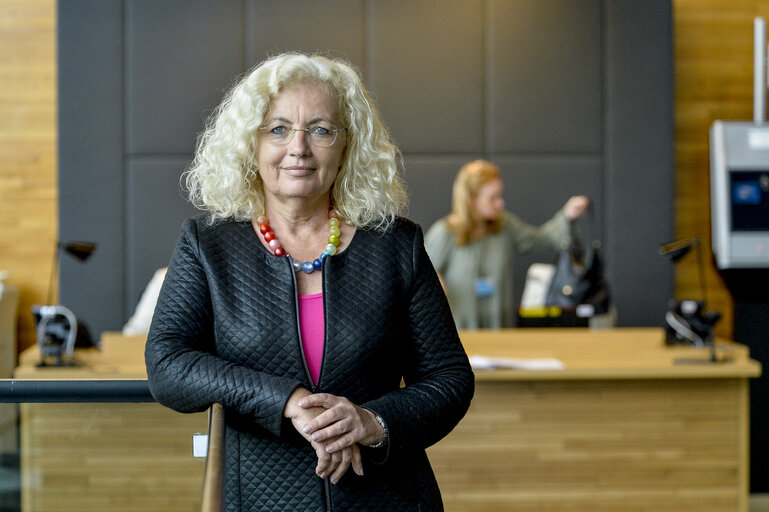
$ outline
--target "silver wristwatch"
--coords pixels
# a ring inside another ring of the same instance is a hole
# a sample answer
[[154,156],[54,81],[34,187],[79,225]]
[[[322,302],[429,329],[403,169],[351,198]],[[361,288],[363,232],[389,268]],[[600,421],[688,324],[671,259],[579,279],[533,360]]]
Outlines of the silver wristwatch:
[[368,446],[371,448],[379,448],[383,446],[387,443],[389,438],[389,434],[388,429],[383,419],[379,415],[375,415],[375,420],[380,424],[383,429],[383,437],[378,443]]

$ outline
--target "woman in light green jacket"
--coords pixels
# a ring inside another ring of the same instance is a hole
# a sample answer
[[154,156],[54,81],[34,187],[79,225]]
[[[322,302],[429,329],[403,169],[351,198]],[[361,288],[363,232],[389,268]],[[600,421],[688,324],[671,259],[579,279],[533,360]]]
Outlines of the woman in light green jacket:
[[554,255],[573,235],[572,222],[583,215],[590,203],[586,196],[572,196],[550,220],[538,227],[529,224],[507,211],[502,197],[503,185],[498,166],[485,160],[477,160],[463,165],[454,181],[451,213],[434,224],[426,233],[425,246],[435,268],[440,276],[449,300],[456,325],[460,329],[496,328],[511,327],[515,325],[512,260],[516,253],[536,252]]

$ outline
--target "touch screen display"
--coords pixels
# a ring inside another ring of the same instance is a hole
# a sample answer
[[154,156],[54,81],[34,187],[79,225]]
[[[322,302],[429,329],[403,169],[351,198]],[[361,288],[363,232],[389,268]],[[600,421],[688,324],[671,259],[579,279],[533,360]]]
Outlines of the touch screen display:
[[769,171],[739,171],[730,173],[732,231],[769,231]]

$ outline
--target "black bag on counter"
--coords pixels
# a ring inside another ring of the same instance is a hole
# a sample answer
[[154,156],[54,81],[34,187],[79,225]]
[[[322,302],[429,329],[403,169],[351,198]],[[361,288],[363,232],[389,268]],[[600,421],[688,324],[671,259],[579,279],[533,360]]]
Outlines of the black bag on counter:
[[[581,243],[573,241],[564,245],[557,258],[555,265],[555,271],[547,294],[546,306],[557,306],[568,311],[577,311],[579,316],[594,316],[608,313],[610,308],[610,296],[609,287],[604,275],[604,267],[601,255],[601,242],[594,236],[591,242],[585,246]],[[592,235],[597,232],[592,205],[588,210],[588,223]]]
[[610,296],[608,284],[604,278],[603,263],[600,252],[600,244],[599,240],[594,240],[586,248],[570,243],[559,253],[555,266],[555,272],[547,294],[546,306],[557,306],[565,310],[576,310],[579,306],[592,307],[592,310],[583,316],[590,316],[608,313],[610,305]]

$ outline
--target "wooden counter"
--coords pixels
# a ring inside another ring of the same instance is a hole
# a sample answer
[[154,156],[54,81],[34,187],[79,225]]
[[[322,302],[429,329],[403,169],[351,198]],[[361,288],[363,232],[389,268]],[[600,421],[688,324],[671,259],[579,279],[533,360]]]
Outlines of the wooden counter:
[[[205,461],[192,457],[192,434],[208,430],[207,413],[179,414],[156,403],[36,403],[20,405],[22,512],[117,511],[165,512],[172,511],[199,511]],[[14,374],[15,379],[147,379],[143,356],[145,341],[144,337],[126,338],[114,333],[106,333],[102,338],[103,350],[85,349],[74,351],[78,366],[37,368],[41,356],[36,346],[21,354],[20,363]]]
[[[461,332],[461,337],[469,355],[523,358],[556,358],[564,364],[563,370],[497,370],[476,372],[476,393],[467,416],[447,438],[428,450],[441,488],[447,512],[562,511],[747,512],[748,485],[748,379],[762,372],[744,346],[721,341],[718,355],[730,361],[712,364],[706,350],[664,347],[662,329],[519,329],[515,330]],[[122,510],[196,510],[204,464],[191,458],[191,433],[206,431],[206,415],[181,415],[154,404],[26,404],[22,409],[23,511],[108,510],[107,502]],[[81,366],[70,368],[35,368],[39,356],[33,348],[22,355],[16,378],[146,378],[143,359],[144,340],[105,333],[102,351],[78,350],[75,355]]]
[[732,359],[724,363],[707,363],[707,350],[665,347],[662,329],[619,329],[598,331],[583,329],[519,329],[515,330],[461,332],[461,337],[469,355],[523,358],[556,358],[564,364],[563,370],[504,370],[476,371],[476,393],[467,416],[450,435],[428,451],[441,488],[447,512],[548,511],[747,512],[748,489],[748,378],[760,375],[760,365],[749,359],[746,347],[731,343],[719,343],[719,356]]

